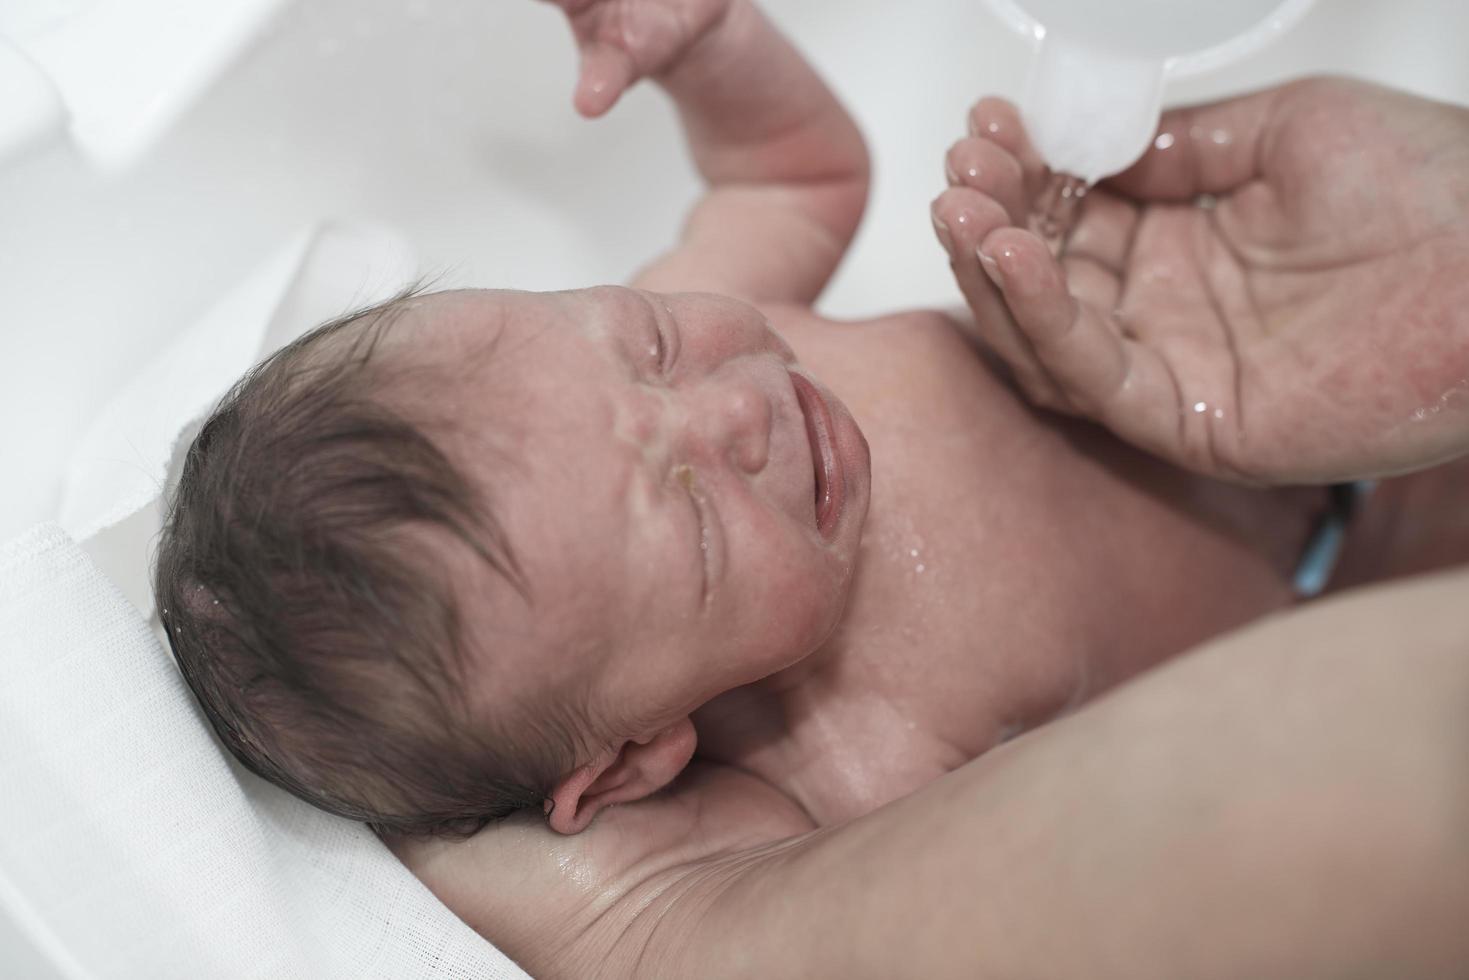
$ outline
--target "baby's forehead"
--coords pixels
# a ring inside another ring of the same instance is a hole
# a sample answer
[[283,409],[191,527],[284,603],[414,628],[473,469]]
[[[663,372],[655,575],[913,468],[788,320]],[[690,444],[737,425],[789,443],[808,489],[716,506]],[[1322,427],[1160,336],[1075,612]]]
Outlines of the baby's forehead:
[[470,353],[488,344],[514,346],[541,338],[552,341],[573,338],[600,339],[632,322],[648,319],[651,315],[650,299],[639,291],[619,287],[605,286],[577,290],[542,292],[495,289],[452,290],[408,298],[402,315],[408,332],[431,342],[446,352]]
[[575,294],[468,290],[416,297],[417,305],[405,311],[391,354],[396,363],[388,401],[427,429],[469,480],[514,509],[543,503],[548,488],[574,485],[589,475],[581,470],[597,466],[599,480],[611,479],[601,469],[610,454],[605,443],[617,413],[607,385],[622,374],[595,335],[604,320],[625,316],[615,299]]
[[[450,361],[467,356],[497,343],[507,331],[515,332],[540,304],[519,294],[498,290],[466,290],[445,291],[410,297],[402,300],[393,329],[393,344],[400,356],[433,355],[435,359]],[[531,298],[537,294],[523,294]]]
[[[458,290],[408,297],[385,315],[392,317],[388,330],[383,332],[374,355],[381,365],[379,394],[424,423],[439,428],[507,390],[535,380],[535,374],[526,372],[526,354],[534,353],[538,335],[554,328],[559,318],[553,304],[542,302],[540,294],[522,294],[496,290]],[[372,330],[375,324],[365,321],[362,328]]]
[[[479,290],[440,293],[411,299],[392,353],[431,370],[406,370],[397,400],[421,420],[497,517],[534,601],[523,603],[465,555],[445,572],[461,594],[466,626],[491,647],[516,637],[538,649],[604,643],[624,619],[617,590],[606,583],[632,532],[620,489],[635,471],[618,463],[627,449],[613,439],[615,412],[607,387],[627,372],[606,359],[609,346],[596,338],[601,332],[622,329],[649,301],[630,290],[592,290],[571,294]],[[553,338],[572,338],[572,343],[546,342]],[[599,492],[586,493],[589,480]]]
[[522,403],[538,390],[576,383],[586,368],[581,356],[595,350],[587,335],[587,313],[561,294],[490,290],[456,290],[408,298],[385,340],[383,353],[388,364],[385,380],[394,390],[392,397],[423,420],[476,417],[490,410],[507,426],[526,409]]
[[657,328],[648,295],[614,286],[575,291],[540,293],[499,290],[461,290],[412,298],[394,329],[391,347],[393,400],[429,425],[493,434],[506,445],[547,436],[550,430],[586,425],[614,412],[608,394],[627,374],[642,345],[657,343]]

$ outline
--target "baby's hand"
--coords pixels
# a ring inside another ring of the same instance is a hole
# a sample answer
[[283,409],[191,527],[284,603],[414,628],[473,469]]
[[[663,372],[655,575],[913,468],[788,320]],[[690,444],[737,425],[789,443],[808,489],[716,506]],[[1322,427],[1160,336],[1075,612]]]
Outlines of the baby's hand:
[[1026,224],[1046,174],[1009,103],[985,99],[971,114],[971,133],[948,154],[950,188],[934,202],[933,218],[982,337],[1010,365],[1027,396],[1042,406],[1095,420],[1132,443],[1197,472],[1252,484],[1312,483],[1401,473],[1469,452],[1469,154],[1469,111],[1346,80],[1311,80],[1216,104],[1167,113],[1154,147],[1131,169],[1090,192],[1058,260]]
[[573,101],[578,112],[591,119],[611,109],[623,92],[640,79],[669,71],[721,22],[733,0],[545,0],[561,8],[569,20],[581,54],[579,78]]

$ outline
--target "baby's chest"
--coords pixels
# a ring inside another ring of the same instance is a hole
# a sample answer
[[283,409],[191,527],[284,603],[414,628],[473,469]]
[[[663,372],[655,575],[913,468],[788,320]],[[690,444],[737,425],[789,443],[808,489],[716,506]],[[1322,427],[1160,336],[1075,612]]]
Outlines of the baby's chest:
[[[979,754],[1016,729],[1038,723],[1068,701],[1090,642],[1085,604],[1076,599],[1094,582],[1067,515],[1066,495],[1077,490],[1060,477],[1068,447],[1054,429],[1040,426],[967,346],[950,335],[919,342],[911,365],[898,356],[889,360],[887,381],[858,390],[851,406],[873,449],[872,498],[857,575],[842,624],[826,652],[841,663],[841,695],[856,702],[880,697],[905,726],[910,724],[967,758]],[[855,720],[878,713],[857,710]]]
[[[963,555],[963,535],[944,535],[918,526],[875,541],[872,550],[883,549],[886,558],[870,567],[854,595],[844,621],[819,655],[833,663],[830,686],[807,692],[812,716],[824,716],[823,726],[849,743],[872,746],[907,739],[928,749],[925,757],[947,770],[976,757],[1016,733],[1046,722],[1070,703],[1084,683],[1090,652],[1086,630],[1048,590],[1041,594],[1015,588],[1013,581],[985,582],[984,577],[1006,578],[1006,570],[988,565],[979,554]],[[868,752],[872,767],[893,768],[902,780],[908,748],[898,753]]]

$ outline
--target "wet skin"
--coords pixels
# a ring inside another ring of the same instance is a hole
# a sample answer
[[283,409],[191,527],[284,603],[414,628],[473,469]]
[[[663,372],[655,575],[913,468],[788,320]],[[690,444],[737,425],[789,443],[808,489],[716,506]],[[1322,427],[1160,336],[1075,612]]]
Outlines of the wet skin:
[[[693,713],[701,760],[736,766],[784,794],[811,825],[828,824],[872,810],[1195,642],[1290,603],[1289,574],[1321,497],[1316,491],[1253,491],[1181,473],[1124,447],[1098,429],[1026,407],[944,314],[913,313],[858,323],[830,323],[799,307],[754,308],[732,299],[608,288],[557,294],[466,292],[425,298],[411,316],[405,356],[459,365],[459,380],[424,393],[454,424],[455,451],[494,501],[535,597],[529,605],[471,566],[455,576],[484,651],[482,705],[501,709],[506,680],[586,705],[589,745],[660,730]],[[800,392],[813,380],[823,411],[808,411]]]
[[[1181,954],[1227,975],[1313,973],[1239,956],[1237,937],[1276,934],[1290,952],[1312,948],[1302,937],[1398,935],[1398,926],[1288,929],[1319,902],[1258,884],[1325,883],[1340,896],[1342,857],[1401,853],[1362,847],[1351,816],[1377,813],[1369,793],[1327,808],[1320,831],[1347,830],[1325,868],[1288,869],[1324,837],[1275,807],[1310,773],[1385,746],[1376,728],[1397,692],[1354,716],[1374,718],[1365,743],[1348,751],[1318,710],[1343,690],[1336,668],[1300,670],[1301,637],[1188,657],[1053,725],[1045,721],[1206,636],[1291,602],[1286,582],[1320,493],[1239,491],[1165,469],[1088,426],[1028,408],[963,338],[978,331],[1034,389],[977,248],[1006,242],[1022,171],[1012,160],[944,192],[934,217],[949,221],[956,278],[978,321],[965,325],[929,312],[835,325],[808,311],[852,238],[866,198],[868,166],[860,135],[814,75],[746,3],[684,5],[729,17],[672,17],[665,2],[566,0],[583,58],[577,105],[601,113],[637,76],[653,74],[675,100],[709,193],[695,206],[677,247],[638,275],[639,285],[753,297],[808,370],[848,407],[872,451],[869,503],[853,552],[816,533],[817,475],[799,483],[801,455],[779,352],[736,307],[689,306],[687,350],[739,337],[721,369],[670,380],[641,379],[630,358],[575,324],[620,322],[634,335],[657,315],[595,316],[598,303],[637,311],[622,290],[501,306],[466,302],[464,324],[502,324],[527,339],[526,312],[564,325],[525,370],[452,406],[462,419],[482,401],[489,432],[528,417],[518,445],[477,449],[523,552],[538,561],[534,616],[464,566],[455,579],[485,612],[486,703],[509,681],[541,680],[528,697],[579,694],[593,741],[637,740],[693,711],[698,757],[667,790],[602,810],[581,834],[554,833],[559,814],[521,813],[463,842],[391,840],[397,854],[456,913],[537,976],[873,975],[952,975],[1070,975],[1051,954],[1074,955],[1083,977],[1126,947],[1163,956],[1155,976],[1204,973],[1178,964]],[[687,494],[705,487],[737,547],[711,602],[697,585],[701,536]],[[1130,325],[1203,382],[1232,363],[1175,336],[1172,302]],[[1334,327],[1336,310],[1362,311],[1360,252],[1339,257],[1346,288],[1320,290],[1309,325]],[[1142,417],[1188,436],[1239,424],[1240,412],[1180,414],[1169,398],[1148,400]],[[1155,226],[1132,257],[1178,260],[1204,224]],[[1282,410],[1289,463],[1334,442]],[[1277,842],[1232,901],[1210,889],[1261,843]],[[1262,824],[1208,819],[1198,808],[1209,796],[1235,802],[1264,804]],[[988,256],[1011,286],[1036,285],[1035,266],[1018,250]],[[1386,691],[1435,674],[1424,662],[1404,672],[1396,664],[1360,689]],[[1159,829],[1210,842],[1181,864],[1177,848],[1155,849]],[[550,444],[549,469],[504,477],[507,462]],[[1377,615],[1310,628],[1357,641]],[[993,196],[983,228],[944,208]],[[1349,160],[1399,147],[1391,140],[1350,140]],[[1265,706],[1295,683],[1305,715]],[[1323,736],[1315,763],[1290,762],[1310,736]],[[1067,363],[1087,369],[1114,363],[1083,350]],[[1435,712],[1416,708],[1390,724],[1402,731]],[[1026,291],[1073,308],[1065,287]],[[763,468],[753,439],[760,419],[771,451]],[[1112,230],[1150,223],[1112,208]],[[1257,923],[1227,922],[1230,910],[1261,913]],[[1452,672],[1422,690],[1452,692]],[[1347,214],[1327,193],[1322,216]],[[1392,248],[1377,269],[1402,269]],[[1101,418],[1126,435],[1123,413]],[[1116,857],[1155,854],[1137,867]],[[692,427],[694,418],[742,424]],[[1111,256],[1094,235],[1090,255]]]
[[872,500],[851,596],[839,628],[813,656],[759,684],[726,694],[697,715],[703,754],[761,775],[798,801],[817,825],[849,818],[896,798],[1198,641],[1292,602],[1288,578],[1320,498],[1314,490],[1255,492],[1186,475],[1117,443],[1098,429],[1026,407],[945,314],[918,312],[854,324],[826,322],[803,307],[769,311],[802,360],[847,402],[872,447]]
[[[1321,496],[1315,491],[1250,491],[1182,473],[1124,447],[1099,429],[1029,408],[946,315],[923,311],[856,323],[831,323],[802,308],[672,296],[660,320],[658,297],[626,289],[573,294],[450,294],[404,320],[434,329],[434,342],[406,348],[460,366],[461,384],[424,393],[462,421],[457,450],[481,461],[537,598],[532,610],[466,562],[454,577],[478,602],[493,650],[512,656],[507,634],[540,641],[485,674],[487,700],[510,669],[540,668],[546,692],[573,678],[589,679],[591,714],[612,735],[694,714],[699,754],[673,786],[642,801],[603,810],[583,833],[563,837],[529,811],[486,829],[468,842],[392,840],[390,845],[448,906],[536,975],[583,975],[607,968],[607,950],[637,950],[655,917],[639,914],[653,901],[671,929],[702,906],[699,890],[781,854],[817,832],[901,796],[1206,637],[1290,603],[1289,574]],[[823,536],[816,522],[816,472],[791,416],[790,353],[861,429],[871,453],[870,476],[852,471],[842,531]],[[700,532],[678,467],[697,465],[696,486],[709,488],[735,527],[714,598],[704,597]],[[657,360],[657,326],[679,330],[686,376],[661,381],[639,375]],[[723,404],[722,414],[698,426],[675,408]],[[753,412],[739,390],[770,395],[770,412]],[[554,437],[559,450],[506,462]],[[533,422],[507,427],[507,410]],[[736,621],[760,642],[740,642]]]

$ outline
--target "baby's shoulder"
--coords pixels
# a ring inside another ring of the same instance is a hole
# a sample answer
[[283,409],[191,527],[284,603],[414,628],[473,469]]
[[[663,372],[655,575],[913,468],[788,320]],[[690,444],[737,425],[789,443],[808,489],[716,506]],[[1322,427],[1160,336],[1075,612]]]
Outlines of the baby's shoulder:
[[777,330],[852,331],[880,333],[892,329],[914,329],[953,332],[962,329],[962,321],[969,316],[967,309],[942,310],[931,308],[915,308],[885,312],[871,316],[838,318],[824,315],[808,305],[768,303],[759,307]]
[[770,305],[761,308],[772,326],[789,341],[803,360],[813,353],[820,355],[840,350],[849,354],[881,354],[888,358],[947,356],[968,348],[967,334],[959,314],[933,309],[910,309],[857,319],[840,319],[824,316],[808,306]]

